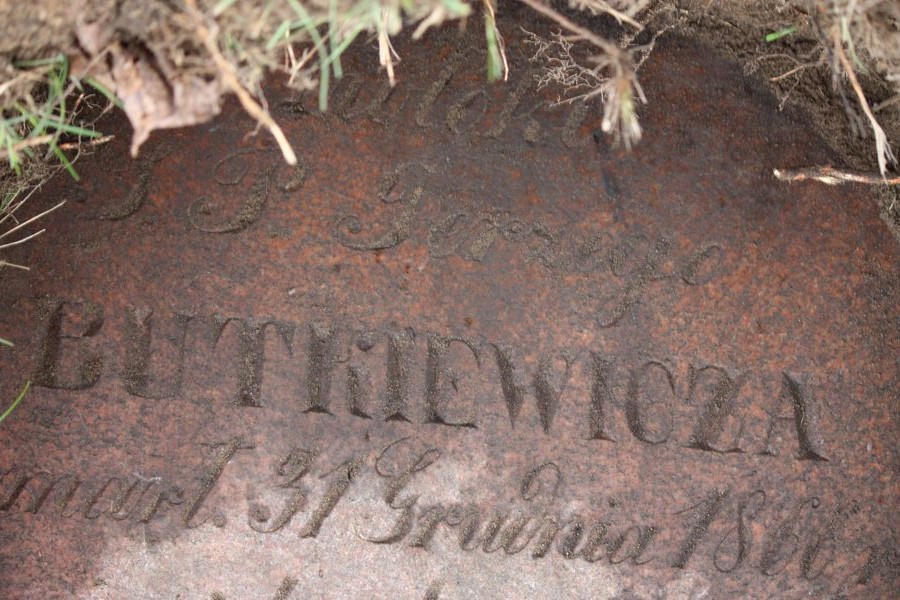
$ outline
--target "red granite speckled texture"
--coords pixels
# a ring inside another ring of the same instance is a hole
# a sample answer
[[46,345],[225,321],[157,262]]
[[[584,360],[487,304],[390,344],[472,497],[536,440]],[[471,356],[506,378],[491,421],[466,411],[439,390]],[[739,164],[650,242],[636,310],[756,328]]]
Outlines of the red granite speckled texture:
[[646,138],[630,155],[591,135],[600,128],[600,109],[545,108],[556,92],[528,85],[526,60],[515,53],[512,82],[485,86],[480,51],[459,55],[456,34],[445,32],[427,39],[425,57],[404,59],[400,85],[388,96],[365,45],[350,55],[326,116],[276,84],[267,90],[267,101],[301,158],[299,169],[285,167],[268,135],[246,136],[253,124],[231,103],[213,124],[154,135],[137,160],[129,160],[126,128],[111,122],[119,138],[78,162],[81,184],[57,177],[34,201],[35,208],[66,198],[69,204],[46,220],[47,238],[12,251],[7,259],[32,265],[31,273],[0,271],[0,334],[17,342],[14,350],[0,348],[0,398],[11,399],[27,377],[38,383],[0,431],[0,587],[4,598],[802,598],[887,598],[898,586],[898,393],[900,389],[900,252],[862,188],[777,183],[771,169],[830,163],[835,156],[734,65],[681,38],[662,40],[640,74],[649,102],[640,111]]

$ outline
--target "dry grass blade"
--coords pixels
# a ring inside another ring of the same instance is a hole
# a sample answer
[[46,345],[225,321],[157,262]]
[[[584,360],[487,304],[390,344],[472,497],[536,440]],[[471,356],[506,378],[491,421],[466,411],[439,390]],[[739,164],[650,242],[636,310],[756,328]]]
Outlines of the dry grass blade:
[[22,390],[17,396],[12,403],[0,416],[0,423],[2,423],[12,412],[19,404],[25,396],[30,388],[31,382],[29,379]]
[[[21,230],[31,224],[48,215],[64,205],[66,201],[62,201],[53,207],[19,224],[0,235],[0,240],[1,240]],[[13,242],[9,242],[4,244],[0,244],[0,250],[21,244],[41,234],[44,230],[38,232],[30,235],[25,238]]]
[[272,118],[253,98],[240,82],[234,66],[223,56],[218,46],[215,33],[217,29],[216,25],[209,22],[198,9],[196,0],[186,0],[186,5],[194,21],[198,36],[210,54],[214,62],[220,71],[222,79],[226,86],[234,92],[246,112],[269,130],[277,142],[286,162],[291,165],[297,165],[297,156],[280,127]]
[[578,10],[585,11],[595,14],[608,14],[621,23],[627,24],[633,27],[639,31],[643,29],[643,25],[632,17],[641,12],[649,4],[649,0],[630,0],[625,3],[628,7],[626,12],[610,5],[611,4],[603,0],[570,0],[570,6]]
[[[20,232],[26,235],[0,244],[0,252],[26,243],[45,233],[45,229],[41,229],[36,232],[25,234],[24,229],[55,211],[65,204],[65,201],[60,202],[54,206],[22,222],[18,222],[15,215],[30,198],[40,186],[36,184],[20,199],[16,198],[21,192],[21,188],[4,200],[0,206],[0,226],[9,221],[14,225],[0,235],[0,241],[9,238]],[[7,267],[23,270],[30,270],[27,266],[0,259],[0,269]]]
[[9,261],[0,260],[0,270],[4,267],[8,267],[26,271],[30,271],[30,267],[29,267],[15,263],[7,262]]
[[854,70],[845,52],[839,31],[835,28],[833,35],[835,52],[846,74],[857,97],[858,101],[872,128],[875,138],[878,165],[882,177],[887,178],[887,163],[896,164],[897,160],[888,142],[886,134],[876,118],[867,100]]
[[13,145],[8,149],[4,148],[0,148],[0,160],[6,160],[11,156],[16,155],[27,149],[51,143],[55,139],[55,135],[48,134],[40,136],[27,138]]

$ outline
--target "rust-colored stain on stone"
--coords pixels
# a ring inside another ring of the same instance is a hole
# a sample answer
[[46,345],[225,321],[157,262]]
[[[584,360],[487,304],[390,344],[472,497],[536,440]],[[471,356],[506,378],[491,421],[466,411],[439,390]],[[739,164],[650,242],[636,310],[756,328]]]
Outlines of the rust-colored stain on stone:
[[898,587],[898,394],[900,390],[900,253],[861,188],[777,183],[771,169],[832,162],[831,153],[734,66],[677,37],[661,42],[641,73],[650,104],[640,109],[647,137],[630,155],[592,137],[602,120],[598,107],[548,106],[556,91],[536,91],[523,56],[516,58],[512,82],[488,87],[481,81],[482,55],[456,51],[455,32],[434,35],[426,47],[446,60],[405,59],[400,84],[391,91],[361,49],[334,91],[330,113],[318,115],[312,98],[273,87],[266,98],[302,160],[288,168],[267,136],[246,136],[253,124],[234,106],[213,124],[155,136],[135,162],[127,157],[127,134],[78,162],[82,184],[57,177],[34,204],[70,200],[46,222],[48,238],[17,249],[8,259],[32,265],[30,274],[0,270],[0,334],[17,344],[0,350],[0,397],[8,402],[29,378],[36,387],[0,429],[0,587],[4,598],[704,598],[888,598]]

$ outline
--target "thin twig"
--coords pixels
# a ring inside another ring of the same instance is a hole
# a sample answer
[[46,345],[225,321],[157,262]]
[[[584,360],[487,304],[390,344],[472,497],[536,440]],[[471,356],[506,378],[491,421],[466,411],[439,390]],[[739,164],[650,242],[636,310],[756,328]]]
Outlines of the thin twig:
[[21,189],[15,192],[12,199],[7,206],[0,217],[0,226],[9,219],[13,219],[17,223],[19,222],[15,217],[15,213],[39,190],[46,181],[46,179],[35,185],[30,187],[25,195],[19,200],[15,200],[15,198],[21,191]]
[[86,141],[74,142],[70,142],[57,145],[61,150],[78,149],[82,148],[85,146],[97,146],[105,144],[115,139],[115,135],[109,135],[98,138],[94,138]]
[[865,173],[838,170],[828,166],[814,167],[795,170],[788,170],[774,169],[774,174],[777,179],[788,182],[811,180],[831,185],[837,185],[845,183],[859,183],[873,185],[900,185],[900,176],[888,178],[882,176]]
[[[14,204],[10,203],[7,207],[4,212],[0,218],[0,226],[7,220],[12,218],[14,221],[18,222],[15,218],[15,213],[28,199],[32,195],[33,191],[38,188],[34,187],[23,199],[19,201]],[[16,191],[16,196],[18,193]]]
[[[27,138],[13,145],[11,149],[12,154],[17,154],[21,151],[29,148],[46,144],[50,142],[54,139],[55,135],[51,134],[47,134],[31,138]],[[10,153],[10,149],[0,149],[0,159],[5,159],[9,157]]]
[[287,61],[286,66],[290,74],[288,82],[288,87],[293,86],[296,79],[302,70],[314,55],[314,50],[311,48],[304,49],[303,54],[298,58],[294,55],[293,44],[286,44]]
[[186,0],[187,7],[192,14],[198,34],[220,71],[224,83],[238,98],[245,111],[270,131],[278,144],[287,163],[291,165],[297,165],[297,157],[286,137],[279,126],[271,117],[253,98],[240,82],[233,65],[224,57],[218,47],[214,32],[216,25],[207,25],[207,21],[198,9],[196,0]]
[[777,76],[771,77],[769,79],[770,82],[777,82],[800,72],[806,69],[820,66],[821,63],[804,63],[792,69]]

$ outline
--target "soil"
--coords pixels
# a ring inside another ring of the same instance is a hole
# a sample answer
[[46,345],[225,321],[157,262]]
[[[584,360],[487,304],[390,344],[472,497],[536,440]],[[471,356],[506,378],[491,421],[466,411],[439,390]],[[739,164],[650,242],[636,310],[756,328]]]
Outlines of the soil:
[[[801,31],[771,43],[765,42],[765,36],[797,22],[799,15],[782,0],[682,0],[676,3],[685,17],[679,21],[679,29],[686,34],[697,37],[743,65],[746,73],[758,75],[776,95],[784,109],[795,108],[803,111],[818,134],[837,152],[848,168],[875,173],[878,168],[871,130],[854,114],[853,121],[847,109],[856,110],[843,101],[835,83],[834,73],[827,62],[815,67],[804,68],[794,75],[783,77],[791,70],[814,60],[823,50],[812,31]],[[881,211],[883,219],[900,241],[900,191],[895,186],[875,189],[873,195]],[[870,104],[876,106],[896,96],[897,92],[889,83],[870,72],[858,74]],[[893,108],[879,111],[878,118],[894,148],[900,143],[900,105],[894,104]]]

